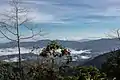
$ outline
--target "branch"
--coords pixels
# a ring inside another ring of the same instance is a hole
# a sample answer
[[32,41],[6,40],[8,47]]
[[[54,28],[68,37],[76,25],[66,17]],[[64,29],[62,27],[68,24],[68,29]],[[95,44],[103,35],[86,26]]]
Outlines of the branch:
[[6,14],[0,14],[8,18],[16,20],[15,17],[15,16],[10,15],[12,16],[10,16]]
[[9,40],[13,41],[17,41],[13,39],[12,39],[7,36],[0,30],[0,32],[3,36]]
[[33,30],[32,33],[32,35],[27,37],[21,38],[19,39],[29,39],[34,37],[40,35],[41,31],[41,29],[38,33],[34,34]]
[[20,2],[19,0],[11,0],[10,3],[10,5],[16,8]]
[[[24,24],[25,23],[29,22],[31,20],[27,18],[20,23],[19,24],[20,26]],[[26,27],[25,24],[24,26]]]
[[3,27],[7,26],[13,29],[13,28],[17,28],[14,26],[12,26],[4,22],[0,22],[1,26],[5,26]]
[[19,10],[18,8],[18,13],[25,13],[29,12],[26,8],[22,8],[24,9],[21,8]]
[[14,35],[18,35],[17,34],[13,32],[6,27],[5,27],[7,31]]
[[33,32],[33,28],[34,27],[30,28],[24,24],[24,28],[25,27],[32,32]]
[[120,33],[118,28],[116,32],[117,33],[117,37],[120,41]]
[[[0,22],[1,23],[1,27],[6,28],[7,31],[14,35],[18,35],[7,28],[9,27],[12,28],[10,27],[13,27],[4,22]],[[7,26],[8,26],[8,27],[7,27]]]
[[112,31],[112,34],[107,34],[107,36],[111,38],[115,38],[119,40],[120,40],[120,29],[115,29],[117,30]]
[[32,35],[27,37],[21,38],[19,39],[32,39],[30,38],[34,39],[34,37],[39,36],[43,36],[47,34],[41,34],[42,31],[40,30],[37,34],[36,32],[35,34],[33,29],[35,28],[29,28],[28,26],[24,25],[24,27],[25,27],[29,30],[31,31]]

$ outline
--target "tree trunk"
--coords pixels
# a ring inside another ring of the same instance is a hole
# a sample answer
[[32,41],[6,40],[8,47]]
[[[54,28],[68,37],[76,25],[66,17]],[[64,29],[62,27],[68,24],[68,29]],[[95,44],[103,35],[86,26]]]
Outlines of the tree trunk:
[[18,15],[18,8],[16,6],[16,22],[17,34],[17,43],[18,51],[19,55],[18,53],[19,57],[19,61],[18,64],[20,77],[20,80],[22,80],[23,76],[22,77],[22,73],[21,60],[21,55],[20,46],[20,42],[19,31],[19,27],[18,18],[19,20]]

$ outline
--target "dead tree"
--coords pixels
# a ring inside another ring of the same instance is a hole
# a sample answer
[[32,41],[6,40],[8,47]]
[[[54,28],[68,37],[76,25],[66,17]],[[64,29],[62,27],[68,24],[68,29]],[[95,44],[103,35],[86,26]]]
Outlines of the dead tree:
[[116,29],[112,30],[108,35],[107,33],[107,37],[116,39],[120,40],[120,29]]
[[[2,14],[2,19],[0,21],[0,32],[3,36],[1,37],[4,37],[11,41],[17,42],[18,51],[19,53],[19,57],[18,66],[20,70],[20,75],[21,79],[23,77],[22,74],[21,70],[22,72],[21,58],[20,43],[21,40],[27,39],[34,38],[34,37],[39,35],[40,36],[44,36],[42,35],[41,34],[41,30],[34,31],[36,27],[34,26],[28,26],[28,25],[31,21],[29,20],[32,20],[27,17],[28,13],[28,10],[25,8],[23,8],[21,0],[13,0],[11,1],[10,2],[11,7],[10,10],[6,11],[6,13],[2,13],[1,16]],[[21,27],[23,27],[30,31],[31,33],[31,35],[29,36],[25,36],[21,35]]]
[[[110,33],[106,34],[108,38],[112,39],[116,39],[116,40],[120,41],[120,29],[113,29]],[[120,49],[120,44],[118,42],[117,46],[118,44],[117,49],[119,49]],[[115,51],[116,49],[112,50]]]

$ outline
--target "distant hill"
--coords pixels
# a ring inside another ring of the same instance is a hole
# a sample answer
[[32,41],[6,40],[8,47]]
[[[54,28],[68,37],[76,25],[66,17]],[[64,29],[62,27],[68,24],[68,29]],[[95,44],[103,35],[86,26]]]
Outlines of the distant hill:
[[[116,39],[101,39],[97,40],[94,40],[82,42],[75,41],[71,41],[57,40],[62,46],[73,49],[77,52],[78,51],[83,50],[90,50],[90,53],[84,53],[84,52],[78,55],[77,53],[75,55],[75,52],[73,56],[77,57],[80,59],[78,59],[79,61],[73,63],[76,64],[81,64],[81,58],[80,60],[81,57],[83,57],[83,58],[87,56],[87,57],[91,57],[90,59],[86,60],[85,59],[85,63],[82,63],[82,64],[87,65],[94,65],[92,66],[100,67],[103,62],[105,62],[106,58],[106,56],[110,53],[107,53],[115,49],[117,49],[115,50],[119,49],[119,47],[120,41]],[[21,47],[23,47],[27,49],[28,47],[28,49],[34,46],[44,47],[52,40],[38,40],[40,41],[32,42],[21,42]],[[13,48],[13,50],[15,46],[16,48],[16,42],[10,42],[8,43],[0,43],[0,49],[3,49],[4,51],[4,48]],[[13,59],[17,57],[19,55],[15,54],[17,55],[12,54],[12,52],[10,53],[13,55],[2,56],[1,55],[0,60],[11,59],[11,58]],[[25,59],[29,60],[34,59],[35,59],[36,55],[32,54],[22,54],[24,60]],[[30,56],[32,55],[33,57]],[[83,60],[82,62],[84,62]]]
[[[114,54],[110,52],[108,53],[106,53],[102,55],[100,55],[91,60],[87,60],[86,63],[82,64],[85,66],[94,66],[98,68],[101,68],[101,66],[105,61],[106,63],[107,58],[111,55],[109,54]],[[118,53],[116,52],[120,52],[120,50],[116,50],[115,52]]]
[[77,42],[83,42],[92,41],[89,39],[82,39]]
[[[118,47],[120,43],[120,41],[116,39],[101,39],[97,40],[94,40],[82,42],[75,41],[71,41],[57,40],[62,46],[70,48],[77,50],[86,50],[91,49],[93,53],[94,52],[103,52],[101,53],[106,52],[107,52],[111,50],[113,50],[113,49]],[[26,47],[24,48],[36,46],[42,47],[44,47],[52,40],[38,40],[40,41],[32,42],[21,42],[21,47]],[[0,44],[0,48],[9,48],[16,47],[16,45],[17,47],[16,42],[11,42],[9,43],[2,43]]]

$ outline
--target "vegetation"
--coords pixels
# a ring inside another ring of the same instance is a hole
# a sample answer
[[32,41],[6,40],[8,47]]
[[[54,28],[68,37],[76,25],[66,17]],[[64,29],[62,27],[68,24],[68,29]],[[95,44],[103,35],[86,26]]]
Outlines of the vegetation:
[[118,51],[112,51],[108,57],[107,61],[102,65],[102,70],[106,73],[108,77],[112,78],[116,78],[116,80],[120,80],[120,50],[116,50]]
[[[9,40],[12,41],[16,42],[18,49],[19,55],[18,53],[19,61],[15,63],[2,62],[1,60],[0,65],[0,80],[107,80],[111,79],[120,80],[120,50],[116,51],[113,51],[109,57],[108,58],[106,62],[102,65],[102,69],[100,70],[95,67],[89,66],[91,67],[81,66],[76,66],[74,67],[69,65],[69,64],[72,60],[71,54],[69,49],[65,48],[60,45],[55,41],[53,41],[46,46],[39,55],[38,59],[38,63],[34,62],[21,62],[21,55],[20,44],[21,40],[31,39],[32,38],[37,36],[38,38],[38,35],[41,36],[41,30],[39,31],[32,26],[26,24],[30,24],[31,23],[30,19],[28,19],[27,15],[29,11],[25,8],[21,7],[22,3],[20,0],[11,0],[10,5],[13,7],[7,11],[9,13],[4,13],[2,14],[4,18],[0,20],[0,34],[4,35],[1,37],[4,37]],[[19,31],[22,31],[19,29],[23,28],[22,29],[24,28],[28,30],[32,34],[29,36],[20,36],[23,35],[25,34]],[[116,31],[117,37],[120,41],[120,35],[119,30]],[[42,56],[42,59],[39,59],[39,57],[41,58]],[[13,38],[14,36],[14,40]],[[35,30],[37,31],[34,31]]]
[[[5,10],[6,12],[1,14],[0,16],[2,16],[2,19],[0,21],[0,33],[4,39],[5,38],[8,39],[8,40],[16,42],[16,46],[17,44],[19,55],[18,53],[19,58],[19,62],[18,65],[20,69],[21,69],[19,73],[22,78],[22,74],[21,70],[22,72],[21,57],[20,42],[23,40],[31,39],[37,36],[41,36],[41,30],[38,28],[38,30],[34,30],[38,27],[35,26],[27,25],[32,23],[30,17],[28,19],[27,15],[28,17],[28,12],[29,12],[27,8],[23,7],[23,3],[22,5],[23,2],[20,0],[10,0],[10,2],[9,2],[11,7],[7,11]],[[24,29],[29,32],[27,33],[32,35],[26,36],[23,32],[22,34],[21,29]]]
[[[72,60],[71,54],[69,49],[65,48],[60,45],[55,41],[53,41],[46,46],[39,55],[37,63],[33,61],[34,62],[21,62],[21,55],[20,44],[21,40],[30,39],[39,35],[41,36],[41,29],[39,32],[38,30],[34,32],[33,30],[37,30],[32,27],[34,26],[26,25],[31,23],[30,19],[27,18],[27,16],[28,10],[20,6],[22,2],[19,0],[12,0],[10,4],[11,4],[12,8],[9,12],[8,14],[3,14],[4,19],[0,21],[0,33],[8,40],[17,42],[19,61],[16,63],[14,63],[0,62],[0,80],[106,80],[113,79],[120,80],[120,51],[113,51],[107,60],[102,66],[102,69],[100,70],[95,67],[89,66],[91,67],[80,66],[76,66],[74,67],[69,65],[69,64]],[[23,27],[32,33],[31,36],[20,36],[23,35],[20,31],[21,27]],[[119,30],[115,31],[117,32],[118,39],[120,39],[119,36]],[[10,37],[11,35],[15,38],[14,39]],[[39,57],[41,58],[42,56],[42,59],[39,59]],[[23,15],[24,14],[26,15]]]
[[[22,70],[22,78],[21,75],[19,73],[20,70],[18,66],[17,67],[18,62],[16,63],[0,62],[0,80],[21,80],[19,79],[26,80],[60,80],[114,80],[112,79],[118,80],[120,79],[119,75],[120,73],[119,68],[120,70],[120,50],[115,51],[111,52],[106,62],[102,65],[102,69],[97,69],[96,67],[90,66],[89,67],[85,66],[70,66],[69,64],[72,60],[71,54],[69,50],[68,49],[63,47],[56,42],[57,41],[52,41],[41,51],[39,56],[41,56],[43,58],[40,63],[40,59],[38,59],[38,62],[31,62],[23,61],[22,64],[23,65]],[[58,61],[59,59],[63,59],[59,61]]]
[[[110,53],[110,55],[107,60],[102,66],[102,69],[97,69],[96,67],[90,66],[89,67],[85,66],[76,66],[74,67],[69,65],[69,64],[72,60],[70,52],[68,49],[64,48],[55,41],[52,41],[52,42],[48,44],[46,48],[44,48],[42,52],[38,55],[43,57],[42,63],[38,63],[33,61],[34,62],[29,62],[23,61],[22,64],[23,65],[22,70],[22,79],[19,73],[20,70],[18,66],[17,67],[18,62],[16,63],[10,63],[1,61],[0,64],[0,80],[21,80],[19,79],[26,80],[60,80],[114,80],[118,80],[120,79],[119,75],[120,73],[119,68],[120,70],[120,50],[114,51]],[[63,64],[60,64],[62,65],[57,64],[57,62],[56,58],[60,58],[63,59],[64,62],[58,62]],[[60,50],[58,53],[57,50]],[[65,58],[62,58],[63,57]]]
[[[70,52],[68,49],[64,48],[57,43],[56,41],[52,41],[52,42],[48,44],[46,48],[44,48],[42,52],[41,51],[40,55],[38,55],[43,57],[43,59],[42,63],[38,63],[32,62],[34,63],[26,62],[22,62],[23,67],[22,68],[23,71],[21,71],[22,73],[22,80],[49,80],[47,79],[52,80],[107,80],[107,75],[99,70],[99,69],[96,68],[91,66],[91,67],[78,66],[74,67],[73,66],[69,66],[69,64],[72,60]],[[0,65],[0,72],[1,70],[0,76],[0,80],[20,80],[19,68],[17,67],[17,63],[13,63],[1,62]],[[61,63],[62,63],[62,64],[58,66],[56,63],[56,58],[60,58],[63,59],[62,62],[58,62]],[[62,51],[61,52],[57,52],[58,49]],[[63,57],[65,58],[62,58]]]
[[[57,69],[42,65],[38,65],[36,66],[32,67],[34,66],[29,67],[29,66],[25,69],[24,67],[24,76],[23,80],[49,80],[47,79],[52,80],[107,80],[106,77],[105,73],[100,72],[97,68],[93,67],[79,67],[81,66],[75,67],[66,67]],[[10,63],[2,62],[0,65],[0,72],[1,70],[0,76],[0,80],[19,80],[20,78],[18,71],[19,73],[19,71],[17,67],[14,67],[17,65],[14,63]],[[59,72],[62,71],[64,72]]]

